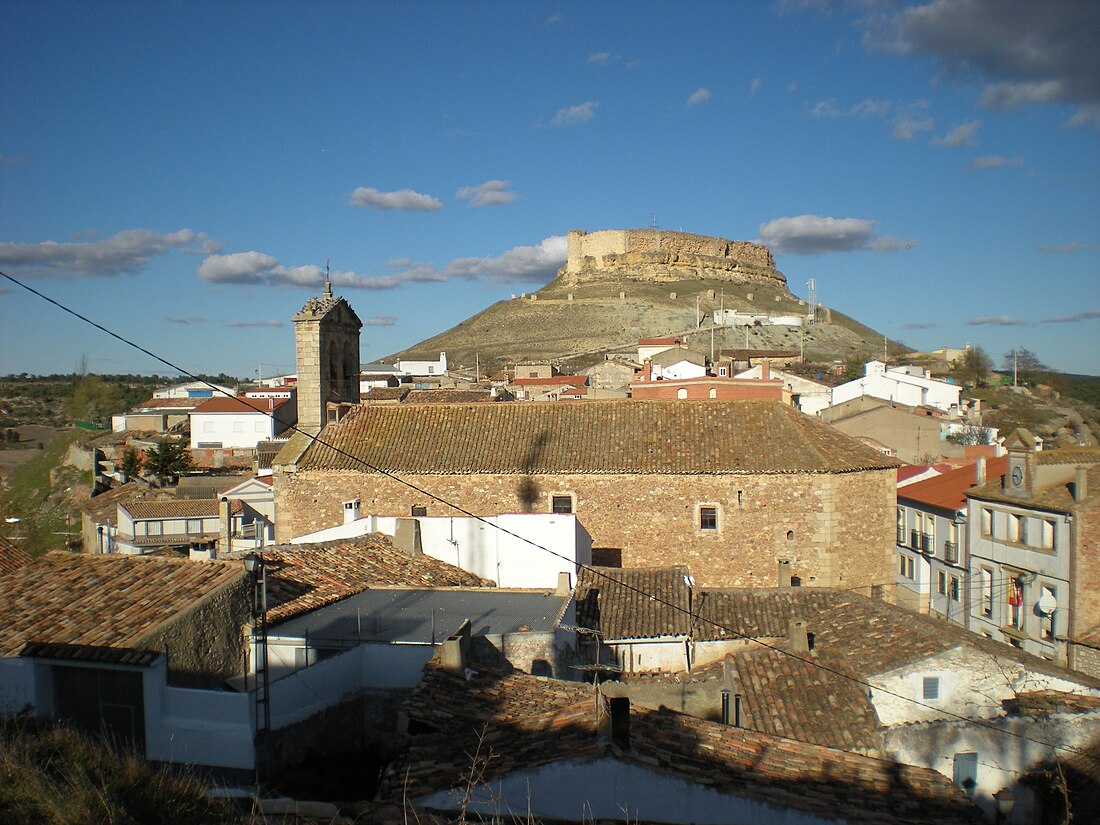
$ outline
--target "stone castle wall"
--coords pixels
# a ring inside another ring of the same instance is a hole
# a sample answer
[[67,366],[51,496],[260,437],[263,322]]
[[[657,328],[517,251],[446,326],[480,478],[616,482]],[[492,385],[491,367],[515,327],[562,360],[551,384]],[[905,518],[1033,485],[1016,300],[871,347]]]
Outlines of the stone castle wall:
[[745,241],[734,241],[717,237],[650,229],[607,230],[590,233],[578,229],[568,232],[568,255],[566,264],[559,273],[568,284],[594,280],[630,278],[642,280],[669,281],[697,278],[721,279],[736,282],[763,282],[786,286],[785,277],[776,270],[774,259],[766,246]]
[[[535,512],[550,512],[553,495],[573,495],[575,515],[592,536],[593,546],[621,548],[623,567],[689,565],[700,586],[737,587],[775,587],[779,559],[790,559],[792,572],[806,585],[860,588],[863,595],[871,595],[870,586],[893,583],[895,539],[892,520],[896,501],[893,469],[837,474],[790,473],[769,475],[562,475],[527,477],[516,475],[410,475],[404,479],[478,515],[526,512],[523,500],[534,491]],[[360,498],[363,512],[382,515],[407,514],[412,506],[426,506],[429,515],[442,516],[454,512],[393,480],[373,474],[350,471],[275,471],[278,541],[342,523],[342,501]],[[699,505],[718,507],[718,530],[699,530]]]

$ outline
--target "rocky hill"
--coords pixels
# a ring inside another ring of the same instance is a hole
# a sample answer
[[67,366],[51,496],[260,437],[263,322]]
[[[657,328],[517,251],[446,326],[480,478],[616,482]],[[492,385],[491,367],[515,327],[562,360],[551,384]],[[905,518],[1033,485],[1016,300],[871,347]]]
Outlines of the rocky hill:
[[[606,353],[634,353],[638,338],[685,335],[693,348],[705,352],[727,348],[804,350],[807,360],[823,362],[875,355],[883,352],[883,335],[827,307],[818,307],[814,325],[771,324],[783,316],[807,316],[807,303],[791,293],[766,247],[748,242],[656,230],[627,230],[588,233],[569,232],[569,258],[551,282],[537,291],[498,302],[452,328],[394,355],[403,358],[433,358],[445,350],[452,365],[473,365],[476,355],[483,365],[552,360],[568,368],[582,368],[602,359]],[[751,325],[715,325],[715,311],[730,321],[730,312],[750,313],[761,318]],[[890,342],[891,353],[905,350],[901,344]]]

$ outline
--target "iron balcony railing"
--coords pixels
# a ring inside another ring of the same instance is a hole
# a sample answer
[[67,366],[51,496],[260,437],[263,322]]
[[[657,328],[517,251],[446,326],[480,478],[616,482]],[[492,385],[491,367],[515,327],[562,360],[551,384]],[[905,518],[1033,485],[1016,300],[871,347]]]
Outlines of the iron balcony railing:
[[957,562],[957,545],[953,542],[949,540],[945,540],[944,545],[944,557],[947,562]]
[[930,534],[926,533],[921,535],[921,550],[926,553],[929,553],[933,552],[934,545],[933,536]]
[[917,529],[910,530],[910,546],[915,549],[919,549],[920,545],[920,533]]
[[897,529],[897,544],[900,546],[905,546],[906,532],[905,528],[899,526]]

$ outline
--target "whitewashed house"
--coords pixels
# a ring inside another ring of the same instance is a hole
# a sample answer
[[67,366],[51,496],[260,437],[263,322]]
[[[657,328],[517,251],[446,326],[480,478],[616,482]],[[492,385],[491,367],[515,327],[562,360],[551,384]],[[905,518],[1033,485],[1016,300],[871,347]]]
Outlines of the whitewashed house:
[[441,376],[446,374],[448,369],[447,356],[445,352],[440,352],[439,358],[435,360],[425,360],[403,359],[398,360],[396,367],[400,374],[414,377],[435,376]]
[[906,366],[889,368],[881,361],[874,360],[865,364],[865,376],[832,388],[831,405],[835,406],[853,399],[868,396],[913,407],[923,406],[932,407],[953,415],[960,415],[961,387],[931,378],[927,370]]
[[154,391],[153,398],[164,399],[227,397],[231,397],[236,394],[236,390],[231,388],[200,381],[192,381],[161,388]]
[[[832,391],[829,386],[793,373],[769,368],[768,364],[759,364],[734,376],[740,379],[763,379],[767,369],[767,377],[773,380],[777,379],[782,381],[786,390],[790,395],[792,404],[805,414],[814,416],[822,409],[830,405]],[[727,367],[719,366],[719,375]]]
[[285,389],[253,390],[240,396],[212,398],[194,409],[190,415],[190,449],[254,449],[259,442],[272,439],[282,434],[298,420],[294,389]]

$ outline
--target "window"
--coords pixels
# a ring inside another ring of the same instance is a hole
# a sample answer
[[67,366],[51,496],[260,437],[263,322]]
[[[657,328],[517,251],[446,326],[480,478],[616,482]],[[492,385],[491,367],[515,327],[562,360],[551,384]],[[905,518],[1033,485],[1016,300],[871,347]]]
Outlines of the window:
[[709,399],[717,399],[717,392],[716,388],[711,387],[708,394]]
[[992,537],[993,535],[993,514],[991,510],[987,508],[982,508],[981,513],[981,531],[982,535]]
[[677,390],[677,399],[687,399],[687,388],[681,388]]
[[950,538],[944,541],[944,560],[952,564],[958,562],[958,551],[960,532],[960,525],[957,523],[951,523],[949,529]]
[[206,421],[203,425],[203,432],[210,433],[215,431],[215,425],[213,421]]
[[914,581],[915,578],[915,569],[913,557],[903,554],[899,554],[899,574],[904,577]]
[[241,421],[234,421],[233,424],[233,433],[243,433],[245,430],[245,422]]
[[553,495],[551,502],[551,512],[558,514],[569,514],[573,512],[573,497],[570,495]]
[[1026,517],[1015,514],[1009,514],[1009,540],[1016,543],[1026,543]]
[[411,507],[411,517],[427,517],[427,507],[415,505]]
[[713,506],[699,506],[699,529],[705,531],[716,531],[718,528],[718,514],[717,507]]
[[905,545],[906,532],[906,510],[902,507],[897,507],[897,544],[903,546]]
[[187,519],[186,526],[186,533],[189,535],[198,535],[203,533],[203,524],[201,519]]
[[991,618],[993,615],[993,573],[992,569],[983,567],[980,572],[981,593],[982,605],[982,615]]
[[941,595],[946,595],[947,589],[947,579],[945,571],[939,571],[937,581],[937,592]]
[[1041,634],[1043,639],[1051,640],[1055,639],[1056,627],[1057,591],[1054,587],[1042,586],[1038,607],[1042,617],[1041,626]]
[[259,433],[264,433],[266,429],[266,421],[257,421],[254,425],[254,432]]
[[1023,629],[1024,617],[1023,602],[1024,604],[1023,583],[1020,576],[1012,576],[1009,580],[1007,590],[1007,600],[1009,608],[1010,625],[1014,628],[1019,629]]
[[950,582],[949,597],[951,601],[959,602],[960,597],[960,581],[958,577],[950,576]]
[[718,375],[721,377],[726,377],[727,375],[727,368],[725,367],[719,367],[718,371]]
[[906,568],[905,559],[905,555],[898,553],[899,571],[899,575],[904,576]]
[[935,518],[930,514],[925,514],[922,519],[923,523],[922,545],[921,548],[926,553],[934,554],[935,547],[934,538],[935,528],[934,530]]
[[153,536],[161,536],[163,531],[162,521],[150,521],[146,523],[146,535]]
[[965,791],[971,792],[977,784],[978,758],[976,752],[962,752],[954,754],[953,765],[953,780],[955,785]]
[[924,700],[938,700],[940,697],[940,681],[939,677],[923,676],[922,695]]
[[1054,550],[1055,524],[1053,520],[1043,520],[1041,523],[1041,548],[1049,550]]

